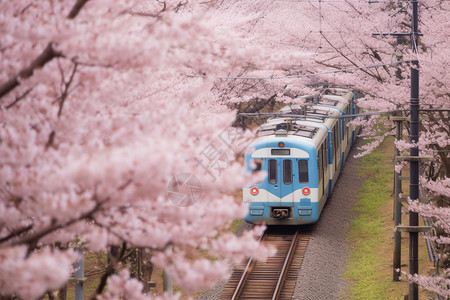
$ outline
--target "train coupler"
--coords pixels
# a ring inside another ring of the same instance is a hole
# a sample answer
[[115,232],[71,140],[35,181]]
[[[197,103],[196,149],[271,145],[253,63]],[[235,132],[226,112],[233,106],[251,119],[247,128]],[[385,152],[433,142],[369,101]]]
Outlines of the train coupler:
[[274,218],[281,218],[279,219],[288,218],[289,216],[289,209],[287,208],[274,208],[272,212]]

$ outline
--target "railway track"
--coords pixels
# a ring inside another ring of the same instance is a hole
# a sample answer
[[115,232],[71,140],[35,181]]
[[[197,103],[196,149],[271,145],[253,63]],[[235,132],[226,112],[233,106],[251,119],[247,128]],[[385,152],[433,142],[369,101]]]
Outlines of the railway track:
[[293,294],[298,275],[305,252],[310,238],[309,234],[300,233],[298,230],[288,230],[284,229],[283,232],[266,232],[260,239],[261,243],[272,246],[276,249],[276,253],[272,256],[268,258],[266,262],[256,262],[253,258],[245,259],[241,264],[236,265],[233,273],[229,281],[222,292],[221,299],[225,300],[250,299],[256,299],[260,300],[267,299],[292,299]]

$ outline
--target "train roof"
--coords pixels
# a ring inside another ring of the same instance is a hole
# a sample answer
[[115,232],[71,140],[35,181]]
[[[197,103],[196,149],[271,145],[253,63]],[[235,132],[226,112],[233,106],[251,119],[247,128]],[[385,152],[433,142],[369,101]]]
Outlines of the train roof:
[[327,135],[328,130],[324,123],[320,122],[301,120],[289,120],[287,121],[283,118],[275,118],[266,123],[261,126],[258,132],[258,137],[252,144],[253,147],[258,147],[258,145],[263,145],[268,141],[273,140],[273,141],[281,139],[288,140],[298,145],[298,146],[308,144],[308,145],[317,146]]
[[[325,89],[319,96],[306,96],[301,98],[307,99],[307,103],[289,105],[282,108],[278,111],[283,117],[274,117],[267,120],[267,122],[261,125],[258,130],[258,139],[252,144],[255,146],[271,137],[273,138],[282,137],[301,143],[311,144],[315,146],[319,145],[327,135],[328,130],[333,127],[337,120],[336,118],[328,118],[332,116],[338,116],[344,113],[345,109],[354,95],[348,89],[340,88]],[[290,114],[295,115],[291,119]]]

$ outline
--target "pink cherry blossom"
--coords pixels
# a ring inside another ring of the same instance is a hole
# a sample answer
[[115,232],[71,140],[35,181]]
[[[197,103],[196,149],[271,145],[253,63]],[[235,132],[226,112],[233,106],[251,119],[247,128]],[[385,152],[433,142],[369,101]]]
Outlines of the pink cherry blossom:
[[[319,2],[252,0],[233,1],[181,1],[107,0],[35,1],[2,1],[0,8],[0,294],[32,299],[64,285],[70,274],[70,266],[78,257],[68,246],[76,245],[87,251],[107,251],[124,245],[152,250],[154,264],[168,270],[183,289],[191,291],[206,288],[229,274],[229,264],[243,256],[253,254],[264,260],[271,250],[259,246],[253,236],[263,229],[258,227],[238,238],[225,232],[233,220],[246,214],[247,207],[233,198],[230,193],[266,175],[246,176],[238,158],[254,135],[252,131],[241,132],[231,126],[239,103],[257,98],[292,103],[303,102],[299,96],[316,92],[308,83],[327,82],[357,89],[365,95],[356,102],[366,111],[408,110],[409,106],[409,60],[419,58],[421,77],[420,97],[422,109],[449,109],[448,81],[448,1],[432,0],[421,4],[421,41],[419,55],[412,53],[409,45],[398,45],[392,37],[372,36],[374,32],[408,32],[409,15],[399,12],[394,1],[384,1],[374,6],[361,1]],[[423,181],[433,196],[448,196],[448,152],[450,148],[448,112],[423,112],[419,145],[420,152],[436,158],[427,170],[441,170]],[[180,173],[194,174],[201,183],[201,197],[193,206],[177,207],[168,196],[169,181]],[[147,299],[139,283],[117,267],[100,299]],[[362,149],[361,155],[372,150],[388,136],[394,134],[393,122],[383,115],[356,119],[352,123],[365,125],[361,137],[376,137]],[[213,262],[203,259],[189,261],[186,252],[199,248],[219,258]],[[436,226],[445,226],[445,216],[432,206],[416,209],[439,217]],[[407,140],[396,144],[408,150]],[[447,236],[441,236],[436,241],[448,243]],[[404,140],[409,134],[404,126]],[[31,277],[34,271],[42,277]]]

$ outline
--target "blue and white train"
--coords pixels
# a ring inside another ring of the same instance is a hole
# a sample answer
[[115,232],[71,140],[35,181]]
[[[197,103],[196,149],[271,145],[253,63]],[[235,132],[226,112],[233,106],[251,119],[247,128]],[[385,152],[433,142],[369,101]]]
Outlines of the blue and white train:
[[347,89],[335,87],[323,89],[319,96],[307,97],[307,104],[286,106],[259,128],[257,139],[250,144],[248,153],[245,154],[245,162],[248,172],[266,171],[267,177],[256,185],[243,188],[243,201],[249,203],[249,211],[245,219],[248,223],[274,225],[293,225],[313,223],[317,222],[326,202],[332,191],[351,147],[354,143],[358,128],[346,124],[349,120],[344,115],[358,114],[358,108],[355,103],[355,93]]

